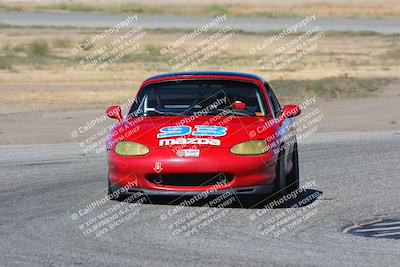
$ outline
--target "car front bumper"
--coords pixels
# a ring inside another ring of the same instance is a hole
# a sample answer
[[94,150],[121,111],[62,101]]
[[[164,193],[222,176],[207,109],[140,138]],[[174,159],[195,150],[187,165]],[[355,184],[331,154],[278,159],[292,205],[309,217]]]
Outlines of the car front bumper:
[[[150,150],[149,154],[142,156],[121,156],[112,151],[108,151],[109,175],[110,182],[113,189],[125,187],[128,193],[142,192],[147,195],[179,196],[186,195],[195,195],[206,191],[210,195],[218,195],[228,191],[232,192],[239,195],[254,194],[267,194],[273,192],[273,185],[276,178],[276,163],[277,157],[271,150],[263,155],[253,156],[240,156],[232,154],[228,148],[200,149],[200,156],[192,158],[184,158],[176,156],[176,152],[170,149],[162,148],[156,148]],[[178,184],[159,184],[155,183],[149,179],[150,176],[159,175],[167,175],[171,176],[176,175],[180,177],[189,177],[193,175],[201,176],[202,174],[207,175],[211,173],[221,173],[231,178],[223,183],[211,184],[198,184],[187,186],[183,186]]]

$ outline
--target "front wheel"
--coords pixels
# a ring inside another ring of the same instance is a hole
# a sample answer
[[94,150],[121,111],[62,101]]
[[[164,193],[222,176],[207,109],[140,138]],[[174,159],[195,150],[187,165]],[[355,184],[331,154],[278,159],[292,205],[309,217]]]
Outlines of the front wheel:
[[123,200],[124,196],[121,193],[117,194],[113,194],[116,192],[113,188],[113,187],[109,178],[107,179],[108,181],[108,196],[110,200],[116,200],[118,201]]
[[291,158],[293,165],[291,170],[288,174],[286,179],[288,187],[287,188],[287,192],[291,192],[296,191],[299,187],[299,171],[298,152],[298,148],[297,143],[296,143],[293,148],[292,155],[292,160]]
[[276,168],[276,176],[274,184],[274,198],[278,198],[283,195],[287,194],[287,182],[285,172],[286,168],[285,159],[285,152],[283,148],[284,147],[281,147],[280,152],[277,159]]

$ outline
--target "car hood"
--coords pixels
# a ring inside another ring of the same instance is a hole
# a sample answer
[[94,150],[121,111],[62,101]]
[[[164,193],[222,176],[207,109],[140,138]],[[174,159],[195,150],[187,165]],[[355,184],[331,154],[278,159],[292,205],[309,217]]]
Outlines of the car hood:
[[[140,117],[127,119],[113,129],[111,136],[114,142],[123,140],[137,142],[153,148],[164,146],[174,145],[173,140],[185,138],[185,142],[178,144],[183,148],[193,146],[193,142],[200,146],[229,147],[244,141],[260,139],[264,139],[275,131],[275,125],[271,119],[263,117],[247,116],[203,116],[199,117],[189,116],[159,116],[155,117]],[[162,137],[159,136],[161,128],[175,126],[191,126],[190,133],[182,136]],[[225,132],[224,136],[212,136],[217,134],[210,133],[210,136],[197,136],[193,134],[197,125],[208,126],[215,126],[224,127],[220,133]],[[216,139],[220,142],[209,142],[203,139]],[[159,141],[165,139],[174,139],[169,141]],[[202,139],[198,143],[195,139]]]

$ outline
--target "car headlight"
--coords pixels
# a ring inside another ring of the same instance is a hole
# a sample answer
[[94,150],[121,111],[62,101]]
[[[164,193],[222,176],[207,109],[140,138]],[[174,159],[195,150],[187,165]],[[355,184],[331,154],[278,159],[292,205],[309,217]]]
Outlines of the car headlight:
[[146,155],[148,152],[149,154],[149,148],[146,146],[138,143],[126,141],[120,141],[122,142],[118,142],[115,147],[115,152],[120,155],[125,156],[137,156]]
[[231,153],[238,155],[258,155],[266,153],[269,149],[268,143],[264,140],[251,140],[234,145],[231,149]]

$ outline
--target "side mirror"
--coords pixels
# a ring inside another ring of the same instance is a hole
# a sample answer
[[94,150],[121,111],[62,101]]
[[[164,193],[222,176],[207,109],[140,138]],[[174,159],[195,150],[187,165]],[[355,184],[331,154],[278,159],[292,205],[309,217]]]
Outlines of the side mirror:
[[106,111],[106,115],[111,118],[117,119],[119,121],[117,122],[121,122],[123,119],[122,120],[121,108],[118,106],[113,106],[109,107]]
[[282,125],[283,121],[288,118],[297,116],[301,114],[301,109],[296,105],[285,105],[282,110],[282,112],[279,118],[278,119],[278,124],[281,125]]

